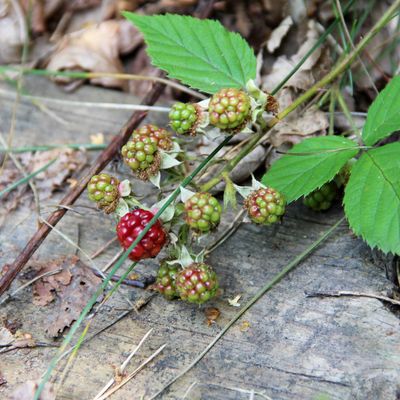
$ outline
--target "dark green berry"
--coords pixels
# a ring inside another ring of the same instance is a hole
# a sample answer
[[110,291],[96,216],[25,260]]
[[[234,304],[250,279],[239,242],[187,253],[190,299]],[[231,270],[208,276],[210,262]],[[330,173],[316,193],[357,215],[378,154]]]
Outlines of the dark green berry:
[[177,275],[181,269],[177,264],[171,265],[166,262],[167,261],[162,261],[159,268],[156,281],[154,285],[154,290],[155,290],[164,295],[167,299],[171,300],[171,299],[179,297],[178,293],[175,286],[175,280]]
[[88,187],[88,196],[90,200],[96,202],[99,208],[103,209],[107,213],[111,213],[116,209],[120,195],[118,190],[119,180],[105,173],[101,173],[101,174],[93,176],[89,182]]
[[200,108],[194,104],[186,104],[179,102],[173,105],[169,113],[170,125],[177,133],[181,134],[185,134],[189,133],[190,135],[194,136],[196,132],[195,131],[199,118]]
[[222,208],[217,199],[207,192],[202,192],[195,194],[185,202],[186,222],[190,227],[196,231],[204,233],[208,232],[213,229],[219,224],[222,212]]
[[179,272],[175,280],[176,289],[181,299],[192,303],[201,304],[213,298],[217,293],[219,287],[216,274],[211,267],[204,263],[194,263],[180,272]]
[[244,92],[238,89],[232,88],[228,89],[222,89],[212,96],[209,105],[209,115],[210,123],[222,130],[231,132],[232,133],[241,131],[248,121],[250,117],[251,107],[250,97]]
[[279,221],[283,215],[285,211],[286,200],[282,194],[272,188],[261,188],[251,193],[245,200],[244,205],[248,212],[249,217],[253,223],[268,225]]
[[338,188],[337,184],[333,181],[332,181],[325,184],[318,189],[312,192],[303,198],[303,204],[315,211],[323,211],[329,209],[332,205],[334,201],[338,194]]

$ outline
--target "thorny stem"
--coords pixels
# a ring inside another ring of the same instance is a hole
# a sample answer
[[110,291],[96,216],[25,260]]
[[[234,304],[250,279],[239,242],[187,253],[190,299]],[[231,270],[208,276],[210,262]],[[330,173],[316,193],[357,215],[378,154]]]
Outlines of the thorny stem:
[[274,118],[268,122],[266,130],[255,134],[242,150],[224,166],[216,176],[201,186],[201,191],[207,191],[219,183],[225,173],[232,171],[242,159],[254,149],[267,132],[269,132],[274,126],[302,104],[311,98],[325,86],[334,80],[349,67],[354,60],[361,52],[372,38],[389,22],[397,8],[400,6],[400,0],[396,0],[364,38],[360,41],[352,52],[346,56],[343,60],[339,62],[335,68],[298,98],[289,106]]

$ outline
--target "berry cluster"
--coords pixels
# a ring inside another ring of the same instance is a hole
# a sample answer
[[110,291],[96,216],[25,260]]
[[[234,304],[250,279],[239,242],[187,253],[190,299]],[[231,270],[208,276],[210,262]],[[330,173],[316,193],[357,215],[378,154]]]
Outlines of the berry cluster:
[[202,304],[214,297],[217,293],[219,286],[216,274],[211,267],[204,263],[194,263],[178,272],[170,266],[169,266],[168,270],[163,264],[160,268],[157,281],[154,288],[161,293],[167,298],[180,297],[182,300],[198,304]]
[[338,188],[337,184],[333,181],[332,181],[325,184],[318,189],[312,192],[303,198],[303,202],[306,206],[315,211],[324,211],[329,209],[332,205],[334,201],[338,194]]
[[246,199],[244,204],[250,218],[254,223],[268,225],[279,221],[285,212],[285,206],[286,202],[284,196],[274,189],[272,188],[261,188],[251,193]]
[[[154,288],[168,299],[178,298],[192,303],[201,304],[216,296],[219,286],[216,274],[211,267],[203,262],[195,261],[181,250],[192,235],[205,234],[218,227],[221,219],[222,207],[217,199],[207,192],[194,193],[189,199],[177,205],[171,219],[165,219],[169,230],[179,225],[179,233],[175,232],[178,242],[177,248],[170,250],[169,257],[180,253],[182,258],[171,263],[165,259],[161,262]],[[135,262],[156,257],[168,241],[168,234],[159,219],[148,228],[149,224],[154,218],[154,214],[146,209],[133,197],[129,182],[123,181],[121,185],[117,179],[104,173],[92,177],[88,186],[89,198],[107,213],[116,212],[120,217],[116,227],[117,237],[122,247],[130,250],[129,258]],[[204,133],[208,125],[218,128],[225,133],[233,134],[242,131],[251,119],[253,102],[247,92],[234,88],[226,88],[215,93],[209,100],[195,104],[186,104],[179,102],[173,105],[169,113],[170,126],[176,133],[194,135],[198,132]],[[147,124],[131,132],[131,137],[121,149],[122,160],[139,179],[158,182],[160,168],[171,168],[179,163],[172,162],[171,157],[175,158],[179,146],[175,146],[170,132],[155,125]],[[278,221],[284,212],[285,200],[280,194],[272,189],[261,189],[252,193],[245,201],[251,219],[257,223],[268,224]],[[182,214],[187,228],[177,221]]]
[[193,230],[204,233],[208,232],[213,229],[219,224],[222,212],[222,208],[217,199],[209,193],[203,192],[194,194],[190,199],[185,202],[186,222]]
[[209,105],[209,113],[210,123],[222,130],[227,131],[236,132],[241,131],[244,126],[247,122],[250,116],[251,106],[250,97],[244,92],[234,88],[232,89],[223,89],[212,96]]

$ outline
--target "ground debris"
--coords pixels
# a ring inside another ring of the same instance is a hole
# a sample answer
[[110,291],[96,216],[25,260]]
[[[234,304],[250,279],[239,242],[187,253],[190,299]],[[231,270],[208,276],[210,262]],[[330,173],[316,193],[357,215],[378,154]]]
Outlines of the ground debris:
[[49,316],[46,326],[46,331],[49,336],[56,337],[63,332],[65,328],[70,326],[72,322],[76,320],[84,307],[101,282],[101,278],[97,277],[92,270],[88,267],[76,256],[68,256],[56,259],[44,264],[43,263],[36,265],[37,276],[44,274],[51,271],[61,269],[60,272],[50,276],[46,276],[35,282],[33,286],[33,303],[41,306],[45,306],[54,301],[57,310]]

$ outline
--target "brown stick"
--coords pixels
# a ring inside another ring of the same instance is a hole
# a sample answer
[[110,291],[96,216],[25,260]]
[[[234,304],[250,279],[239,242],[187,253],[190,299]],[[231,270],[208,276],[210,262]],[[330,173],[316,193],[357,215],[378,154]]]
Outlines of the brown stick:
[[[85,189],[92,176],[101,172],[104,168],[118,152],[122,145],[126,143],[131,133],[143,120],[146,116],[148,112],[136,111],[131,116],[128,121],[122,128],[117,136],[115,136],[108,146],[99,156],[94,164],[90,169],[86,176],[82,178],[78,184],[65,196],[61,202],[63,206],[71,206]],[[56,211],[51,215],[47,221],[50,224],[42,224],[13,263],[8,265],[4,265],[2,270],[3,274],[0,279],[0,296],[8,289],[12,282],[44,240],[51,231],[50,225],[54,227],[67,212],[67,207]],[[161,95],[165,86],[161,83],[156,83],[154,86],[144,98],[140,104],[153,105]],[[202,0],[194,15],[200,18],[206,18],[212,11],[214,0]],[[160,73],[160,76],[164,77],[165,73]]]
[[[137,127],[147,115],[147,112],[137,111],[132,114],[127,123],[123,126],[118,135],[115,136],[108,146],[99,156],[88,172],[79,182],[62,200],[60,204],[68,207],[73,204],[85,189],[92,176],[102,171],[118,152],[122,145],[126,143],[133,129]],[[67,212],[67,208],[62,208],[52,213],[47,222],[50,224],[42,224],[13,263],[3,267],[4,274],[0,280],[0,296],[4,293],[21,270],[51,231],[49,225],[55,226]],[[151,105],[155,103],[164,89],[164,85],[158,82],[145,97],[141,104]]]

